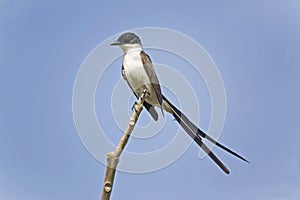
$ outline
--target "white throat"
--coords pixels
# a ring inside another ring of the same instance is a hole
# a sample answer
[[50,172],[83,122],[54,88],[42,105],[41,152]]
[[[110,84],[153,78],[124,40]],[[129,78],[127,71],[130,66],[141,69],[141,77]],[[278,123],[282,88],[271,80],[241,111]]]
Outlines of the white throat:
[[143,50],[143,46],[142,48],[141,44],[124,44],[119,46],[121,47],[121,48],[125,54],[128,53],[136,51],[141,51]]

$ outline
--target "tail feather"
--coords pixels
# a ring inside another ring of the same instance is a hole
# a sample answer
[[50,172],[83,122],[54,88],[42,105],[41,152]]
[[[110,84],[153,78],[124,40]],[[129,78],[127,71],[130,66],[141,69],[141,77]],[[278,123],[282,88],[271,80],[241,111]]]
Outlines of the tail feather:
[[181,120],[181,118],[177,116],[181,116],[175,114],[174,116],[175,118],[186,132],[188,133],[190,137],[192,137],[195,142],[203,149],[205,153],[207,153],[210,158],[227,174],[229,174],[230,173],[228,169],[215,155],[203,142],[202,140],[199,136],[195,135],[194,131],[192,131],[190,127],[186,124],[184,120]]
[[225,173],[229,174],[229,170],[226,167],[215,155],[207,146],[203,143],[202,138],[206,138],[209,141],[215,144],[219,147],[233,155],[244,161],[248,162],[247,160],[233,151],[223,145],[219,143],[208,135],[206,134],[202,131],[195,125],[180,111],[170,102],[168,101],[166,97],[163,96],[164,101],[166,101],[169,105],[171,107],[172,113],[176,120],[187,133],[191,137],[192,137],[195,142],[205,151],[208,155]]
[[205,138],[216,145],[217,146],[231,154],[244,161],[248,163],[250,162],[238,154],[227,147],[221,144],[212,138],[208,135],[206,134],[198,128],[197,130],[197,134],[201,135],[204,139]]

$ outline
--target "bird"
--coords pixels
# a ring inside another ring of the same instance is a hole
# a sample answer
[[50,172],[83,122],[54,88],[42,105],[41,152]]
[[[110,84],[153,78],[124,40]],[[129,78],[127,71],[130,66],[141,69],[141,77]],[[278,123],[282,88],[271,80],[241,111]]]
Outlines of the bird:
[[161,87],[150,57],[145,52],[142,45],[141,40],[135,33],[127,32],[119,36],[111,45],[114,46],[119,46],[123,51],[123,56],[121,72],[123,78],[127,83],[134,94],[138,99],[145,90],[147,94],[143,105],[156,122],[158,119],[158,115],[155,107],[160,108],[163,116],[164,116],[164,111],[171,114],[179,124],[185,131],[196,143],[226,174],[230,173],[229,169],[222,162],[208,147],[204,142],[205,139],[238,158],[248,163],[250,162],[237,153],[223,145],[211,137],[199,128],[181,111],[166,98],[162,93]]

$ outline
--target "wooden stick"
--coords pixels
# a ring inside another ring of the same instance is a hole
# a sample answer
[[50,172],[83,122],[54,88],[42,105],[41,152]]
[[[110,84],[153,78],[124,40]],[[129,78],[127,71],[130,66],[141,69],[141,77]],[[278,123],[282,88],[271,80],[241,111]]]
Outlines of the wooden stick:
[[128,141],[137,121],[140,114],[143,108],[143,104],[147,94],[146,90],[145,89],[138,101],[134,106],[133,112],[131,116],[130,120],[124,134],[120,140],[119,143],[114,152],[109,152],[107,155],[107,163],[106,172],[102,193],[101,200],[109,200],[112,191],[114,179],[116,171],[117,166],[119,161],[119,157],[120,157]]

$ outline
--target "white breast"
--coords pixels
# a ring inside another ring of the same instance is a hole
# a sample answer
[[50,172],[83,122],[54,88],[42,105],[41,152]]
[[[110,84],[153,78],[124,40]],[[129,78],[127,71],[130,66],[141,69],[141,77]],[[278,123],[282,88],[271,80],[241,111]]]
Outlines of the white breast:
[[140,53],[139,51],[135,51],[124,55],[123,64],[127,80],[134,91],[140,90],[138,89],[149,83],[148,77],[145,70],[144,69],[143,64],[140,57]]
[[157,105],[158,103],[155,93],[152,87],[151,83],[145,70],[140,56],[140,51],[133,51],[125,54],[123,58],[123,66],[125,71],[125,75],[127,80],[130,85],[130,86],[138,96],[142,93],[144,89],[148,89],[146,91],[150,93],[150,97],[146,100],[147,102],[153,105]]

